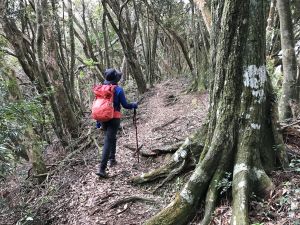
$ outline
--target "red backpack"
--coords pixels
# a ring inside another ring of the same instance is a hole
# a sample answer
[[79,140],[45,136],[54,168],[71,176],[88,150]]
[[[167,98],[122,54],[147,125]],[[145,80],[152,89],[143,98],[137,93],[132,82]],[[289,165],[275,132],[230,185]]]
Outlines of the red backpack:
[[116,86],[117,85],[98,85],[93,88],[94,95],[95,93],[95,99],[92,106],[92,118],[96,120],[101,122],[105,122],[110,120],[114,118],[114,107],[113,105],[114,93]]

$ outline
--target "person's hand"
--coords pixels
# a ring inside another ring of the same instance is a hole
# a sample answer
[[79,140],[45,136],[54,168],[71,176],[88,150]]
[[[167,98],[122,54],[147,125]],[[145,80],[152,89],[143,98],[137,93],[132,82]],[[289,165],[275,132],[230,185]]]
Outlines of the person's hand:
[[138,107],[138,105],[135,101],[133,104],[132,102],[132,107],[133,109],[137,109]]

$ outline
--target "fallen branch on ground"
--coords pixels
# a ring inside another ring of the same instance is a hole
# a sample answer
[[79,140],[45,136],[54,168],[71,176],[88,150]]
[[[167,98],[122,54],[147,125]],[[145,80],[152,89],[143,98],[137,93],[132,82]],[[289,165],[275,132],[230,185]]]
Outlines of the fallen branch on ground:
[[[285,124],[285,125],[284,124],[280,124],[282,127],[281,128],[283,131],[285,128],[290,127],[296,125],[300,123],[300,120],[298,120],[292,123],[289,124]],[[284,126],[283,126],[284,125]]]
[[152,129],[152,133],[153,132],[157,131],[171,124],[177,120],[178,118],[177,117],[173,119],[172,120],[165,123],[159,126]]
[[153,204],[157,202],[155,200],[142,197],[138,196],[128,196],[130,197],[126,197],[122,199],[119,199],[112,203],[109,207],[109,209],[115,208],[123,204],[130,202],[134,202],[139,201],[151,203]]
[[186,164],[186,160],[183,160],[180,166],[177,168],[171,171],[165,179],[160,183],[156,186],[152,192],[153,193],[154,193],[166,183],[169,181],[171,181],[174,177],[182,172]]
[[[138,149],[139,149],[139,154],[144,157],[155,157],[158,155],[155,153],[148,153],[144,151],[141,151],[142,146],[143,148],[143,143]],[[134,152],[136,152],[136,147],[130,146],[132,145],[126,145],[126,144],[122,146]]]
[[172,145],[163,146],[160,148],[156,147],[158,148],[151,149],[151,151],[156,153],[157,154],[165,154],[172,153],[176,152],[176,151],[183,143],[184,142],[179,142],[177,143],[176,143]]

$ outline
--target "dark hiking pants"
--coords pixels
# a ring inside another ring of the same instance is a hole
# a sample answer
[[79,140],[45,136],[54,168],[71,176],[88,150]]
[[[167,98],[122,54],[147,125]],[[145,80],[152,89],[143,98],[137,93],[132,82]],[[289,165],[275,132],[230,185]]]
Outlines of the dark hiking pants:
[[104,132],[104,144],[102,152],[102,157],[100,165],[100,171],[105,171],[105,168],[106,170],[108,160],[114,161],[115,159],[117,135],[117,132],[120,125],[120,119],[116,119],[113,119],[107,122],[103,122],[102,125]]

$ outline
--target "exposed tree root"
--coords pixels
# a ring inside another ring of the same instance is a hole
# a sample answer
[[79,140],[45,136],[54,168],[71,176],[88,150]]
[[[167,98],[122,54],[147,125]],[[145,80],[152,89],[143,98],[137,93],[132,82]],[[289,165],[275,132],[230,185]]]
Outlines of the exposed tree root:
[[213,177],[208,189],[205,202],[205,211],[204,216],[200,224],[201,225],[206,225],[210,224],[212,218],[211,217],[215,209],[219,191],[218,190],[218,185],[220,181],[223,174],[224,173],[215,173],[214,177]]
[[172,158],[168,163],[161,167],[153,170],[147,173],[142,173],[141,175],[133,177],[130,180],[134,183],[138,184],[150,182],[155,180],[161,178],[167,177],[172,171],[177,169],[180,165],[182,162],[182,160],[177,162]]
[[[139,146],[139,154],[144,157],[156,157],[163,154],[167,154],[177,152],[175,151],[179,149],[178,148],[183,144],[183,142],[179,142],[172,145],[163,146],[159,148],[158,147],[153,149],[151,149],[151,152],[143,151],[141,150],[143,146],[143,144]],[[136,151],[136,147],[129,145],[126,144],[122,146],[130,150],[135,152]]]
[[201,134],[202,133],[198,132],[185,139],[185,141],[173,155],[173,156],[165,165],[161,167],[144,174],[144,173],[138,176],[132,177],[131,180],[134,183],[139,184],[153,181],[157,179],[167,177],[167,182],[171,179],[177,174],[184,170],[187,163],[184,162],[188,162],[189,166],[195,165],[198,160],[200,154],[203,147],[203,144],[198,140],[202,140]]
[[153,132],[157,131],[171,124],[177,120],[179,118],[177,117],[173,119],[172,120],[165,123],[160,126],[153,128],[152,131]]
[[[215,165],[218,165],[219,163],[224,149],[228,151],[232,150],[233,144],[232,140],[233,136],[227,133],[229,132],[233,132],[233,127],[234,122],[230,122],[224,123],[223,119],[220,119],[218,124],[223,126],[216,129],[212,139],[211,146],[205,146],[209,148],[207,153],[201,162],[197,166],[193,174],[183,189],[169,205],[165,208],[158,214],[146,221],[145,225],[156,225],[160,224],[177,225],[183,225],[187,224],[190,218],[194,216],[196,210],[200,200],[205,193],[216,170]],[[223,154],[223,159],[227,158],[231,154]],[[225,128],[227,132],[223,132]]]
[[144,225],[154,225],[152,224],[159,225],[182,224],[187,224],[187,222],[190,218],[191,212],[195,212],[195,208],[191,208],[191,207],[190,203],[189,203],[178,194],[177,194],[175,198],[172,203],[171,203],[163,210],[155,216],[153,217],[149,220],[144,223]]
[[[249,152],[249,140],[245,140],[246,135],[241,138],[240,144],[238,147],[238,151],[236,156],[236,160],[233,172],[232,193],[233,194],[232,213],[231,224],[235,225],[239,224],[240,225],[249,225],[248,212],[248,207],[250,188],[250,171],[251,165],[249,165],[251,159],[250,155],[251,149]],[[251,141],[254,139],[250,139],[250,143]],[[244,142],[246,142],[245,144],[244,146]]]
[[184,142],[179,142],[177,143],[176,143],[172,145],[163,146],[159,148],[158,147],[150,150],[153,152],[154,152],[159,155],[161,154],[165,154],[177,152],[175,151],[178,150],[183,143]]
[[186,160],[183,160],[180,166],[176,169],[176,168],[170,172],[168,176],[158,185],[156,186],[152,192],[154,193],[166,183],[174,178],[174,177],[182,172],[186,164]]
[[156,203],[156,201],[155,200],[142,197],[138,196],[128,196],[130,197],[126,197],[122,199],[119,199],[112,203],[109,207],[110,209],[115,208],[123,204],[125,204],[129,202],[134,202],[139,201],[151,203]]
[[[150,153],[141,150],[143,146],[143,144],[139,146],[138,149],[139,151],[138,152],[140,156],[147,157],[156,157],[159,156],[155,153],[150,152]],[[134,157],[136,154],[136,147],[129,145],[126,144],[122,146],[134,152]]]

